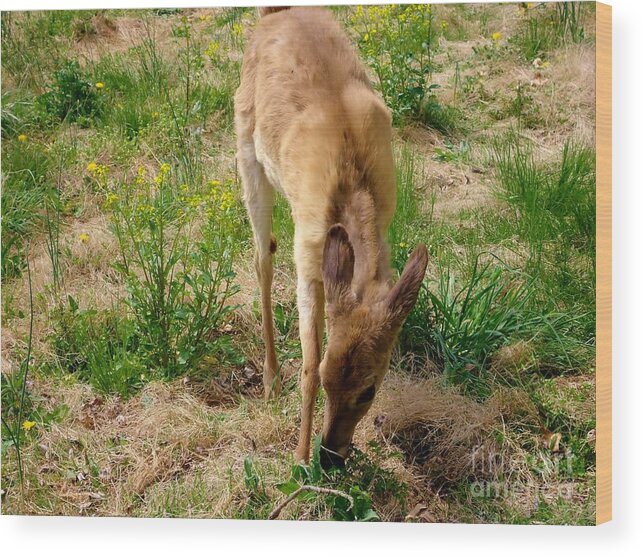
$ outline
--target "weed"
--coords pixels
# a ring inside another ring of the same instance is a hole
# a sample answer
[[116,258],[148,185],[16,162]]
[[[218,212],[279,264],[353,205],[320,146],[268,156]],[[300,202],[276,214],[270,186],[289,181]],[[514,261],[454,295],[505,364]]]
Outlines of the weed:
[[388,238],[392,253],[392,266],[401,273],[411,251],[420,240],[420,230],[424,227],[428,228],[432,220],[432,212],[430,208],[425,215],[419,201],[421,194],[417,191],[415,176],[418,165],[417,155],[410,149],[406,148],[402,150],[396,165],[397,171],[397,191],[396,208],[392,222],[389,228]]
[[[327,473],[322,470],[320,459],[321,439],[318,435],[315,440],[310,464],[293,464],[291,471],[291,477],[287,481],[277,485],[278,489],[287,496],[292,496],[306,502],[314,502],[323,494],[323,503],[326,508],[331,509],[335,520],[354,521],[368,521],[379,520],[379,516],[372,508],[372,502],[370,496],[358,485],[352,484],[351,471],[345,472],[337,470]],[[338,484],[346,490],[337,489]],[[339,482],[340,477],[344,480]]]
[[127,285],[129,305],[138,325],[143,350],[147,353],[151,365],[167,377],[174,377],[197,364],[207,351],[215,349],[221,335],[216,331],[232,308],[225,302],[238,289],[234,285],[233,260],[239,245],[235,241],[233,212],[235,201],[230,182],[210,181],[206,188],[172,181],[170,164],[163,164],[155,177],[147,177],[145,169],[140,168],[135,179],[107,193],[107,202],[112,212],[112,229],[118,240],[120,262],[114,266]]
[[60,121],[78,122],[82,126],[87,127],[91,125],[96,118],[100,117],[103,109],[103,101],[101,94],[102,82],[92,83],[83,74],[78,61],[68,61],[58,70],[54,73],[53,80],[47,91],[37,98],[37,102],[45,114]]
[[538,128],[542,123],[542,118],[539,114],[538,106],[535,103],[533,97],[526,92],[524,85],[520,84],[515,88],[515,97],[509,101],[506,111],[506,115],[516,117],[519,127],[534,128]]
[[450,140],[445,140],[445,149],[435,147],[435,160],[442,162],[467,162],[469,158],[469,145],[466,141],[462,141],[456,146]]
[[[584,346],[592,351],[595,335],[595,158],[594,151],[581,145],[565,144],[559,163],[552,168],[536,161],[529,146],[514,134],[494,141],[492,154],[499,178],[498,195],[512,207],[511,217],[514,228],[529,245],[529,256],[525,264],[526,272],[536,280],[534,302],[541,308],[550,308],[554,313],[564,312],[573,317],[577,348]],[[578,360],[574,357],[568,361],[566,367]]]
[[249,495],[246,505],[242,513],[242,517],[247,518],[255,518],[262,507],[266,507],[270,503],[270,499],[267,495],[263,481],[254,466],[251,458],[248,455],[244,460],[244,483]]
[[440,103],[434,92],[435,86],[429,86],[427,95],[424,99],[420,110],[419,119],[422,123],[429,127],[446,134],[452,134],[462,129],[464,125],[464,113],[460,108]]
[[58,365],[64,370],[91,384],[101,392],[118,394],[125,398],[131,395],[145,378],[146,369],[136,353],[138,342],[134,323],[116,310],[81,309],[73,296],[68,296],[67,305],[60,304],[51,315],[53,331],[50,339],[58,360]]
[[425,104],[435,85],[427,85],[433,70],[433,59],[432,50],[437,37],[433,24],[433,11],[430,5],[412,5],[404,6],[388,5],[386,6],[357,6],[352,18],[352,23],[360,34],[358,44],[363,57],[376,74],[379,88],[387,104],[392,110],[395,123],[399,124],[412,119],[427,120],[427,106],[433,108],[435,103]]
[[585,38],[585,31],[582,22],[582,10],[590,8],[584,5],[580,2],[557,2],[555,6],[556,12],[554,20],[559,34],[564,37],[567,36],[575,43],[579,42]]

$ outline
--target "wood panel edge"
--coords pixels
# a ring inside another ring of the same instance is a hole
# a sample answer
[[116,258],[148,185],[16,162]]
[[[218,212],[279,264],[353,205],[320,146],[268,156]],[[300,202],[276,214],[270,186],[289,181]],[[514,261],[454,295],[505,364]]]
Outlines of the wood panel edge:
[[596,246],[597,250],[596,271],[597,350],[596,357],[596,409],[597,413],[596,442],[596,525],[612,520],[612,197],[612,9],[609,5],[596,2],[596,117],[597,211]]

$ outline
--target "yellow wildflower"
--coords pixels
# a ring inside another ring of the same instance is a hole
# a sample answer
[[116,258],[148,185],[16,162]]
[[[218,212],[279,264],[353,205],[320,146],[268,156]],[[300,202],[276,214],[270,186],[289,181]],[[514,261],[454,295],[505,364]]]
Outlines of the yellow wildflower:
[[104,87],[104,83],[102,82],[98,82],[94,84],[97,89],[103,89]]
[[146,168],[140,165],[137,169],[137,175],[134,182],[136,186],[140,186],[144,184],[145,182]]
[[216,187],[221,185],[221,183],[220,181],[215,179],[216,180],[211,180],[207,183],[212,187]]
[[234,196],[232,192],[228,190],[222,193],[219,207],[223,211],[230,209],[234,204]]
[[369,33],[367,33],[363,36],[363,40],[367,42],[369,39]]
[[98,167],[97,163],[93,162],[91,162],[87,165],[86,169],[90,172],[92,173],[96,171]]
[[502,37],[502,34],[499,32],[494,32],[491,37],[494,42],[498,42]]
[[217,42],[210,42],[208,46],[204,52],[205,55],[211,58],[215,57],[217,54],[220,48],[220,44]]
[[444,30],[448,27],[448,22],[446,20],[442,20],[440,23],[441,29]]
[[34,421],[24,421],[22,425],[22,429],[26,431],[28,431],[32,429],[36,424],[36,422]]
[[89,240],[89,235],[86,233],[81,233],[79,236],[79,240],[83,243],[87,243]]
[[165,178],[170,171],[171,167],[168,163],[163,163],[160,168],[159,173],[154,179],[154,182],[159,185],[163,182]]
[[17,139],[18,139],[19,142],[25,142],[27,140],[27,136],[24,134],[20,134]]
[[404,248],[408,247],[408,243],[404,242],[400,242],[399,245],[400,248]]
[[106,204],[108,208],[113,206],[119,199],[118,195],[112,192],[108,192],[106,198]]

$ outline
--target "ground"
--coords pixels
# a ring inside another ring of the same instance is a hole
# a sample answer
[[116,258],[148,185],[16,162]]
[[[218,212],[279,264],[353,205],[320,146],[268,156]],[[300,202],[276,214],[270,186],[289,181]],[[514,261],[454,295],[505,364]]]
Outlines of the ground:
[[[358,427],[348,470],[328,475],[293,462],[299,422],[299,362],[291,222],[285,201],[280,198],[273,214],[277,245],[274,293],[283,394],[272,402],[262,400],[260,322],[249,227],[241,201],[231,107],[244,43],[258,17],[253,9],[166,9],[2,14],[2,188],[2,505],[4,514],[266,518],[296,484],[339,490],[353,498],[309,491],[286,506],[279,518],[588,524],[595,522],[595,423],[594,90],[594,8],[524,3],[336,10],[393,113],[399,202],[390,237],[394,267],[399,271],[416,243],[425,242],[431,252],[425,290],[402,333],[389,374],[371,410]],[[155,264],[177,245],[176,262]],[[324,396],[320,393],[316,430],[320,427]],[[198,303],[210,293],[222,304]],[[158,235],[164,222],[173,244]],[[173,295],[172,281],[181,281],[181,294]]]

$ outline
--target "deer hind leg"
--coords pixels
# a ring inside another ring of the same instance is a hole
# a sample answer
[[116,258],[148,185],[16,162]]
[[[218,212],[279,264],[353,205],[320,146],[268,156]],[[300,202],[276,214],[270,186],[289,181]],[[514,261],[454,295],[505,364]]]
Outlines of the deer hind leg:
[[299,315],[299,326],[303,360],[301,374],[302,408],[299,440],[295,455],[295,460],[308,462],[309,458],[315,403],[320,384],[319,366],[321,361],[321,351],[324,326],[324,294],[322,280],[315,278],[309,278],[312,274],[306,272],[306,249],[298,243],[296,238],[295,254],[298,276],[297,295]]
[[247,142],[239,147],[239,166],[243,184],[244,198],[250,219],[254,236],[255,252],[255,268],[260,287],[262,322],[262,334],[265,347],[265,356],[263,372],[264,394],[266,399],[279,394],[281,387],[281,379],[278,373],[278,367],[275,346],[274,323],[271,295],[273,275],[273,265],[272,256],[276,249],[276,243],[272,234],[272,211],[274,200],[274,191],[267,179],[262,166],[257,160],[253,142]]

